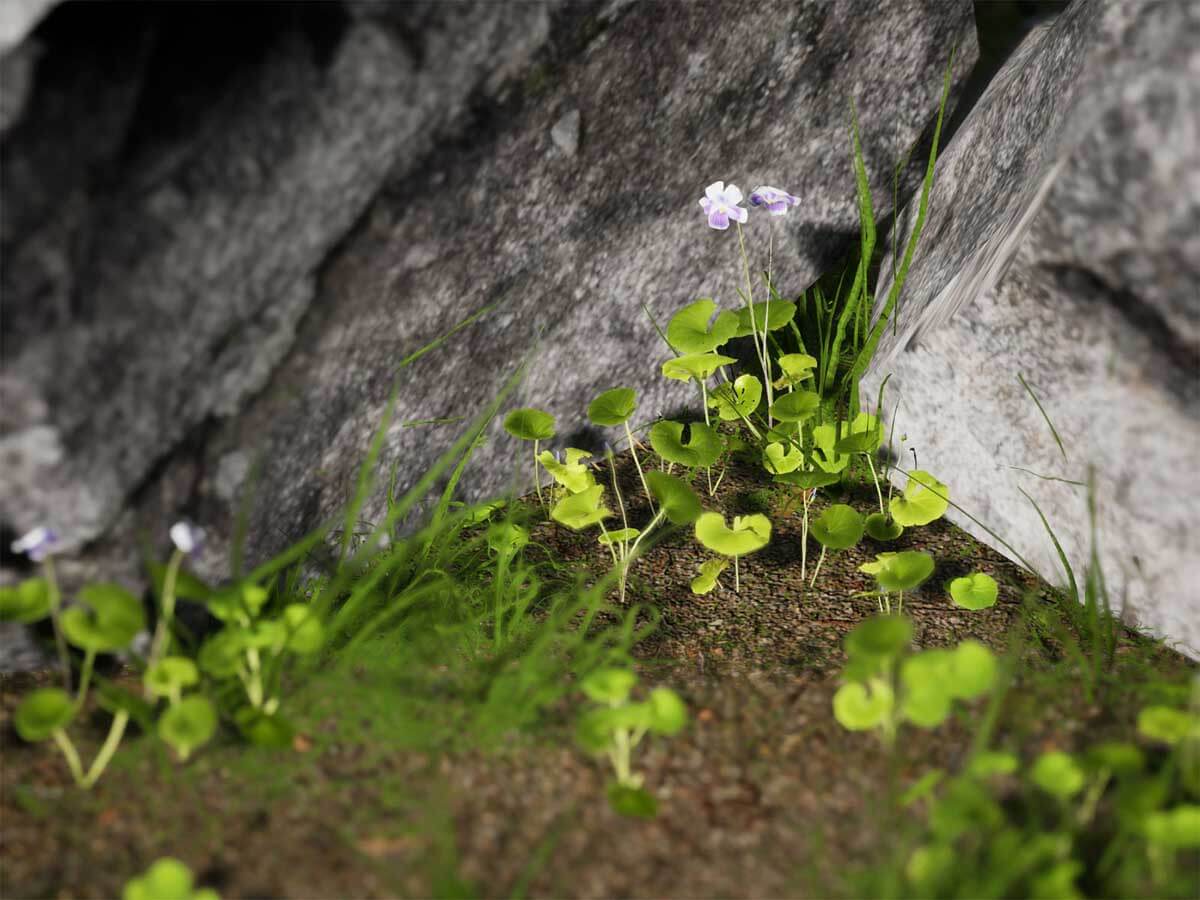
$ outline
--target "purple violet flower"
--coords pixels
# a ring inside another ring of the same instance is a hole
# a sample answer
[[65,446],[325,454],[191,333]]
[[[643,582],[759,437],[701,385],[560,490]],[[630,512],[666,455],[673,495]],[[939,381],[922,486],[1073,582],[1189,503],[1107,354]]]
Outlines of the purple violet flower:
[[46,527],[40,526],[30,531],[16,541],[11,544],[11,552],[19,554],[26,554],[33,562],[40,562],[54,551],[59,542],[56,532]]
[[773,215],[780,216],[785,215],[789,207],[799,205],[799,199],[783,190],[768,186],[759,186],[750,194],[749,201],[752,206],[764,206]]
[[203,540],[203,531],[197,527],[186,521],[179,521],[172,526],[169,531],[170,539],[178,550],[183,553],[189,555],[199,549]]
[[748,211],[738,205],[744,198],[739,188],[731,183],[727,186],[721,180],[707,186],[704,197],[699,202],[708,218],[708,223],[711,228],[718,230],[727,230],[730,218],[742,224],[748,220]]

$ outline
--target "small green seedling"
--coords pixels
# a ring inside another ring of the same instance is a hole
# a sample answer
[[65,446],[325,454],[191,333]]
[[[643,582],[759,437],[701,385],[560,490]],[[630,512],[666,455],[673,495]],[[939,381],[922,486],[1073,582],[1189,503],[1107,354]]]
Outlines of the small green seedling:
[[51,611],[51,591],[45,578],[30,578],[12,587],[0,587],[0,621],[31,624],[49,616]]
[[177,859],[166,857],[158,860],[141,876],[130,880],[123,889],[122,900],[219,900],[219,896],[214,890],[207,888],[194,888],[194,876],[186,865]]
[[714,559],[702,563],[699,568],[700,574],[690,582],[690,586],[693,593],[699,595],[706,594],[712,591],[719,582],[719,576],[729,565],[728,560],[720,559]]
[[790,353],[779,356],[776,361],[783,374],[773,383],[773,387],[781,389],[793,389],[804,381],[813,377],[813,371],[818,363],[814,357],[803,353]]
[[629,419],[636,408],[636,396],[634,390],[627,388],[615,388],[599,394],[589,405],[587,412],[588,417],[593,424],[603,427],[623,426],[627,437],[631,454],[653,513],[653,504],[637,451],[638,443],[635,439],[628,423]]
[[579,530],[601,522],[605,518],[611,517],[614,513],[601,503],[601,496],[604,489],[602,485],[596,484],[580,492],[564,497],[553,507],[550,514],[552,519],[574,530]]
[[948,508],[949,488],[928,472],[920,470],[908,472],[909,480],[902,494],[891,498],[889,505],[889,510],[894,521],[905,527],[926,525],[941,517]]
[[845,504],[834,504],[827,508],[812,524],[812,536],[823,546],[809,587],[814,586],[827,551],[849,549],[860,541],[864,532],[863,517],[851,507]]
[[540,477],[538,465],[538,450],[540,441],[553,438],[555,434],[555,421],[553,416],[535,408],[524,408],[511,411],[504,420],[503,427],[511,435],[521,440],[533,442],[533,451],[535,482],[539,501],[544,504],[540,487]]
[[596,484],[592,471],[581,461],[589,458],[593,455],[587,451],[575,448],[567,448],[565,452],[566,462],[560,462],[551,451],[544,451],[538,456],[538,460],[560,486],[572,494],[579,493]]
[[171,705],[159,719],[157,731],[159,737],[176,751],[182,761],[186,761],[194,750],[210,740],[215,733],[217,724],[217,713],[210,700],[202,695],[191,695]]
[[876,541],[887,542],[897,539],[904,532],[904,527],[894,520],[887,513],[874,513],[866,517],[865,524],[865,533]]
[[1030,776],[1034,784],[1043,791],[1062,800],[1068,799],[1079,793],[1084,787],[1086,780],[1085,772],[1072,755],[1061,751],[1051,751],[1041,754],[1031,769]]
[[948,591],[955,605],[968,610],[978,610],[990,607],[996,603],[998,595],[998,584],[991,576],[981,572],[974,572],[969,575],[952,580],[948,586]]
[[607,755],[616,775],[616,781],[608,786],[608,800],[619,814],[641,818],[651,818],[657,814],[657,801],[643,786],[643,776],[632,771],[631,752],[648,732],[668,737],[681,731],[687,723],[686,707],[676,693],[664,687],[653,688],[645,702],[632,702],[629,697],[638,679],[631,670],[610,668],[596,671],[583,680],[580,688],[599,707],[586,711],[578,720],[576,734],[579,744],[588,752]]
[[740,589],[738,561],[741,556],[760,550],[769,543],[771,528],[770,520],[762,514],[754,514],[747,516],[735,516],[732,527],[726,526],[724,518],[720,513],[708,512],[700,515],[695,522],[695,535],[698,541],[708,549],[733,558],[735,573],[735,592]]
[[801,423],[806,421],[816,414],[820,406],[820,397],[816,392],[793,390],[776,400],[770,407],[770,413],[774,418],[786,423]]
[[[651,446],[665,463],[682,465],[690,470],[700,468],[709,469],[718,460],[725,448],[725,443],[717,430],[708,424],[692,423],[688,424],[689,434],[687,442],[683,441],[684,424],[664,419],[650,428],[649,437]],[[710,497],[715,489],[709,480]]]
[[173,704],[179,703],[184,688],[194,686],[199,683],[199,670],[195,663],[187,657],[168,656],[151,665],[146,671],[143,677],[143,682],[147,695],[158,698],[165,697]]
[[932,555],[919,551],[903,551],[877,554],[875,562],[865,563],[860,566],[859,570],[875,576],[877,582],[881,610],[891,612],[891,603],[890,594],[894,592],[898,594],[898,602],[897,611],[902,613],[904,592],[913,590],[926,580],[934,571],[935,565]]
[[839,475],[819,470],[798,471],[776,475],[773,480],[778,483],[788,484],[799,489],[799,496],[802,506],[801,561],[802,562],[801,575],[802,580],[806,578],[807,548],[807,539],[809,531],[809,508],[818,488],[836,483],[839,479]]
[[700,386],[706,424],[709,424],[707,379],[721,367],[737,362],[735,358],[713,353],[690,353],[667,360],[662,365],[662,373],[665,377],[686,382],[694,379]]

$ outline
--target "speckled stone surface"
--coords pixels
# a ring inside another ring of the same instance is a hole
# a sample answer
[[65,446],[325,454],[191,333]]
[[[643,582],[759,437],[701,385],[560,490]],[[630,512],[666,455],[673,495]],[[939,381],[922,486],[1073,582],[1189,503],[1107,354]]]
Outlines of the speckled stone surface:
[[[1087,560],[1090,534],[1084,489],[1035,477],[1012,467],[1082,482],[1095,466],[1101,560],[1114,606],[1125,604],[1126,617],[1200,655],[1200,531],[1196,529],[1200,498],[1196,453],[1200,443],[1200,6],[1184,3],[1075,3],[1056,20],[1029,36],[968,117],[939,164],[928,223],[905,291],[898,330],[889,329],[864,389],[873,393],[886,373],[892,402],[899,400],[896,424],[926,467],[951,486],[955,500],[1054,580],[1065,581],[1052,544],[1022,488],[1038,501],[1080,574]],[[1018,372],[1030,383],[1067,446],[1064,460],[1041,414],[1018,380]],[[950,518],[994,547],[997,540],[952,508]]]

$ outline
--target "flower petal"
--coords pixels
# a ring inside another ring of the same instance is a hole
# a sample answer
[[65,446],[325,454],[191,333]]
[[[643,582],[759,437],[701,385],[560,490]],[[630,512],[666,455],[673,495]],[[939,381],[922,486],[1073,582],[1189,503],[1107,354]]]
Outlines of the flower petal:
[[723,208],[716,207],[708,214],[708,223],[711,228],[718,230],[726,230],[729,226],[729,217]]
[[716,181],[708,186],[705,191],[706,197],[715,202],[720,200],[725,190],[724,182],[720,181]]
[[736,221],[740,223],[745,223],[748,219],[748,211],[744,208],[736,206],[729,207],[729,215]]
[[740,203],[743,199],[743,195],[740,189],[735,185],[731,183],[724,189],[724,199],[728,204],[733,205]]
[[702,207],[706,215],[710,213],[713,207],[713,201],[706,197],[700,200],[699,203]]

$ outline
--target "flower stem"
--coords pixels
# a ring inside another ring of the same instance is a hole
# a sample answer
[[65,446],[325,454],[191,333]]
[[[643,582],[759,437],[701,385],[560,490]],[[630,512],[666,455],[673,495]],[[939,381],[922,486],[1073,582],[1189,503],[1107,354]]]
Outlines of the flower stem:
[[827,548],[823,544],[822,550],[815,568],[813,577],[809,585],[810,589],[814,586],[826,553]]
[[53,737],[65,758],[69,769],[77,786],[86,787],[84,775],[79,755],[72,741],[63,729],[59,728],[53,732]]
[[534,440],[533,456],[535,479],[535,485],[539,501],[545,509],[545,502],[542,495],[540,484],[540,475],[538,459],[538,453],[539,439]]
[[82,786],[86,789],[94,785],[105,769],[118,748],[125,728],[129,718],[129,713],[122,709],[114,717],[107,737],[85,778]]
[[51,556],[47,554],[43,564],[47,583],[50,612],[60,666],[65,690],[70,694],[71,688],[71,667],[69,654],[60,624],[60,612],[61,594],[59,589]]
[[177,548],[171,556],[165,573],[161,601],[161,614],[157,623],[149,654],[148,667],[154,665],[161,656],[168,638],[168,630],[173,617],[176,598],[176,589],[178,573],[185,554]]
[[75,701],[75,706],[76,710],[80,709],[83,705],[94,664],[96,653],[95,649],[88,649],[85,653],[85,657],[81,671],[79,686]]
[[880,508],[880,513],[884,515],[885,511],[879,479],[872,461],[870,453],[867,453],[866,456],[873,478],[876,490]]
[[636,442],[628,424],[628,419],[623,423],[625,428],[629,442],[630,451],[634,461],[652,513],[656,510],[653,498],[649,490],[636,450]]

